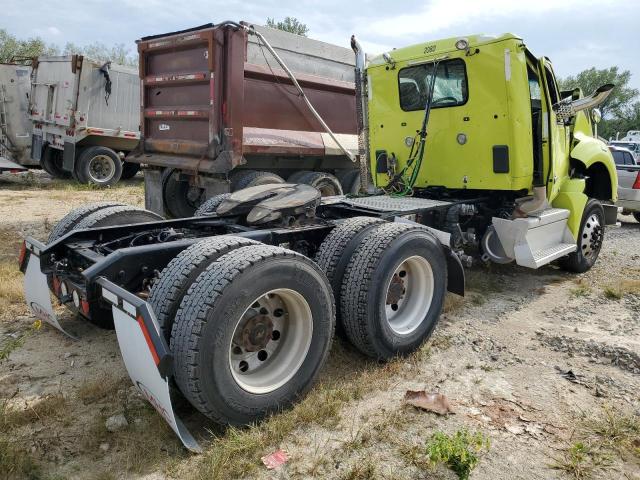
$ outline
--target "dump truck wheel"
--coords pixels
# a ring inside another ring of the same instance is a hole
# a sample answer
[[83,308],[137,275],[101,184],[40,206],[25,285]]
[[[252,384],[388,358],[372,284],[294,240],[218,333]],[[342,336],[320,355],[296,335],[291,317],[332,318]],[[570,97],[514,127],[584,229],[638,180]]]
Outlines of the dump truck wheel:
[[283,248],[265,245],[242,247],[221,257],[197,277],[181,304],[173,326],[171,339],[176,383],[188,400],[205,415],[221,423],[240,425],[252,422],[293,403],[311,388],[327,358],[332,341],[335,319],[333,297],[326,277],[315,263],[300,254]]
[[360,187],[360,174],[359,170],[348,170],[337,173],[336,176],[340,182],[342,189],[345,194],[355,194],[359,193]]
[[430,335],[435,327],[442,309],[446,290],[447,274],[446,260],[439,242],[425,229],[407,224],[387,223],[374,228],[355,251],[345,271],[341,290],[340,309],[342,324],[349,339],[362,353],[374,358],[387,360],[397,355],[408,354],[420,346]]
[[285,183],[284,179],[278,175],[274,173],[264,171],[246,170],[238,170],[231,173],[230,178],[232,192],[246,188],[261,185]]
[[122,172],[121,179],[127,180],[132,178],[139,172],[140,168],[140,164],[124,161],[122,167]]
[[162,182],[163,202],[166,210],[172,218],[183,218],[192,217],[202,201],[204,190],[190,185],[187,181],[181,181],[179,178],[179,172],[172,169],[166,169],[162,176]]
[[194,216],[204,216],[208,215],[213,214],[221,203],[231,195],[230,193],[222,193],[214,196],[208,199],[200,205],[200,207],[195,211]]
[[595,263],[599,254],[603,242],[605,230],[605,224],[604,209],[598,200],[593,199],[589,199],[584,209],[577,241],[577,250],[559,260],[560,266],[565,270],[577,273],[582,273],[588,271]]
[[343,193],[342,187],[338,179],[333,175],[325,172],[305,171],[303,172],[297,172],[289,177],[289,183],[300,183],[309,185],[319,190],[322,196],[327,196],[342,195]]
[[162,271],[159,278],[152,287],[148,301],[153,308],[161,330],[168,342],[170,341],[171,329],[178,309],[182,300],[188,289],[200,273],[206,269],[210,264],[226,253],[241,247],[251,245],[260,245],[257,241],[233,236],[221,236],[202,240],[192,245],[173,258]]
[[110,148],[99,146],[93,146],[85,149],[81,152],[75,164],[75,175],[78,181],[85,184],[91,183],[103,187],[110,186],[116,184],[121,177],[123,168],[122,163],[117,153]]
[[47,243],[51,243],[65,235],[74,229],[81,220],[95,212],[106,208],[120,206],[124,206],[124,204],[116,202],[103,202],[99,203],[94,203],[73,209],[58,222],[56,224],[52,230],[48,238]]
[[[340,304],[340,292],[346,267],[353,253],[367,234],[375,227],[383,223],[383,220],[375,217],[353,217],[339,223],[327,236],[321,244],[314,259],[327,276],[338,305]],[[338,309],[336,321],[337,332],[342,333],[343,329]]]
[[46,146],[42,155],[41,164],[42,168],[48,173],[55,178],[64,179],[68,179],[73,175],[62,168],[63,159],[62,152],[53,148]]

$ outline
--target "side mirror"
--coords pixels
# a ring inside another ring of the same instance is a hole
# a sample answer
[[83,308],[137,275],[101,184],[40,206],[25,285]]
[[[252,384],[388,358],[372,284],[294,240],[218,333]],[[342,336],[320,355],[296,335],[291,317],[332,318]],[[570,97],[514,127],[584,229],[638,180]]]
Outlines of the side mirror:
[[600,122],[602,118],[601,110],[597,108],[593,108],[591,112],[591,118],[594,124],[595,123],[596,124]]

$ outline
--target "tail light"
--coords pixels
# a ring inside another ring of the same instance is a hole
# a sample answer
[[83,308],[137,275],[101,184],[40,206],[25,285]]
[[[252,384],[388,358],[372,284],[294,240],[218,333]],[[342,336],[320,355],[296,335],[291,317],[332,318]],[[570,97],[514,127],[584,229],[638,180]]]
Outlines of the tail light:
[[632,187],[632,189],[640,189],[640,170],[637,175],[636,179]]

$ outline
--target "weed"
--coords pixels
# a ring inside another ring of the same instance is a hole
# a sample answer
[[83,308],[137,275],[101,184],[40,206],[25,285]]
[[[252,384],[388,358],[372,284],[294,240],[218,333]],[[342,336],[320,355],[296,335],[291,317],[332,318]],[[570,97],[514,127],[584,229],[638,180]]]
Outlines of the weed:
[[561,459],[557,459],[551,466],[556,469],[562,470],[577,480],[589,478],[596,469],[605,464],[606,458],[598,449],[593,448],[590,442],[585,442],[579,441],[570,445],[565,451]]
[[477,306],[480,306],[485,304],[486,302],[486,297],[480,294],[475,294],[477,295],[473,295],[471,299],[473,304]]
[[571,296],[579,298],[588,296],[591,292],[591,287],[581,281],[578,282],[577,283],[576,281],[577,285],[575,288],[571,289]]
[[82,401],[85,405],[97,402],[113,395],[124,382],[128,382],[128,378],[122,377],[117,378],[107,375],[102,375],[80,386],[76,393],[77,398]]
[[359,462],[352,466],[340,476],[340,480],[368,480],[376,478],[376,467],[374,463],[369,460],[360,463]]
[[41,328],[41,320],[36,320],[29,328],[19,334],[11,337],[0,344],[0,361],[5,360],[9,357],[11,353],[22,346],[27,338],[36,331]]
[[462,308],[464,302],[464,298],[455,294],[447,293],[445,297],[445,300],[442,312],[445,314],[449,314],[454,313]]
[[606,286],[603,291],[604,295],[607,299],[614,300],[618,300],[622,298],[623,294],[622,290],[618,287],[614,286]]
[[14,256],[12,258],[0,261],[0,311],[6,311],[11,305],[22,304],[24,300],[23,293],[23,281],[22,276],[19,272],[17,261]]
[[479,454],[484,449],[488,450],[490,446],[489,439],[479,432],[473,434],[464,429],[458,431],[452,436],[439,432],[434,433],[426,446],[426,450],[430,464],[434,465],[440,463],[444,463],[453,471],[457,474],[459,479],[464,480],[468,479],[471,471],[475,468],[479,460]]
[[9,480],[13,479],[38,478],[41,472],[39,467],[27,452],[17,447],[14,441],[0,438],[0,478]]

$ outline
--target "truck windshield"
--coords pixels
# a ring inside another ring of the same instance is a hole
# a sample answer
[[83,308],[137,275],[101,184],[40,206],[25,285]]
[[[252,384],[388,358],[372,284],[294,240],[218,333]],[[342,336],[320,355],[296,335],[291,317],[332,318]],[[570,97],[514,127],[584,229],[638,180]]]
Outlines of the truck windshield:
[[[437,69],[431,108],[437,108],[463,105],[468,100],[468,91],[465,64],[460,58],[440,62]],[[405,111],[423,110],[429,96],[429,88],[433,67],[431,63],[402,68],[399,72],[399,88],[400,106]]]

